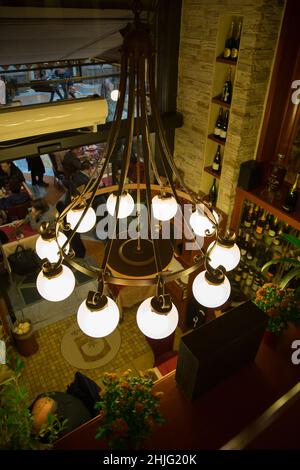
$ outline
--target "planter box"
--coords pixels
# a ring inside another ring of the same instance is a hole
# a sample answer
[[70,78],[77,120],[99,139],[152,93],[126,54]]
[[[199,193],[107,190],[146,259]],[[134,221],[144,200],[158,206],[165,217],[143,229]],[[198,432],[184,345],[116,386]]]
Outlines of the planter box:
[[221,316],[185,335],[181,338],[178,355],[176,374],[175,378],[180,388],[189,399],[194,399],[254,359],[261,341],[268,319],[268,317],[249,300],[239,306],[227,312]]

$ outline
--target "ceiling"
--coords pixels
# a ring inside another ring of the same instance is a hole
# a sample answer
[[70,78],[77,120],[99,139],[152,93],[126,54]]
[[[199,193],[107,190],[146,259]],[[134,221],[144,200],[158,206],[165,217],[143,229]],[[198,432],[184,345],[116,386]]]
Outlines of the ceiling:
[[[122,36],[119,31],[126,26],[128,22],[132,20],[133,14],[130,8],[131,1],[117,1],[111,0],[107,2],[91,0],[55,1],[36,1],[1,0],[0,15],[0,65],[25,64],[97,57],[115,61],[119,58],[118,50],[122,43]],[[143,0],[143,17],[150,14],[156,2]],[[44,5],[55,5],[49,8]],[[68,7],[72,3],[72,8]]]

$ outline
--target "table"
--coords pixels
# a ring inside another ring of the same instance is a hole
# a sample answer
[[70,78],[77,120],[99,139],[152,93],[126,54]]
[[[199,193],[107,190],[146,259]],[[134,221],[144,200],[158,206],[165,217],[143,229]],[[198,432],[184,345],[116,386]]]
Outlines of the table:
[[20,227],[16,228],[14,225],[8,224],[0,226],[0,230],[2,230],[7,236],[9,240],[6,244],[1,245],[1,249],[5,266],[10,275],[11,273],[11,269],[10,264],[8,260],[9,255],[14,253],[18,245],[22,246],[26,249],[30,248],[34,250],[36,241],[39,235],[35,230],[33,230],[29,224],[25,223]]

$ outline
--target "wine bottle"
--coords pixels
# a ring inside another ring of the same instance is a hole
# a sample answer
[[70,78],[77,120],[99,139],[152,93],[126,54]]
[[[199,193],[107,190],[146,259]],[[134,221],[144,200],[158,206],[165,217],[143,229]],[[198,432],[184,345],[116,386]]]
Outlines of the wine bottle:
[[288,192],[286,196],[285,201],[282,207],[286,212],[292,212],[295,210],[298,198],[298,188],[299,172],[296,176],[294,183]]
[[217,198],[217,193],[216,178],[214,178],[213,183],[209,191],[209,196],[208,194],[209,200],[214,206],[216,204]]
[[248,211],[244,219],[244,226],[249,229],[250,228],[252,223],[253,209],[253,204],[250,204],[249,210]]
[[216,122],[214,131],[214,135],[218,137],[220,137],[221,130],[222,126],[223,118],[223,108],[220,108],[219,110],[219,114],[217,119]]
[[237,60],[238,55],[239,51],[240,39],[241,33],[242,23],[241,20],[238,24],[236,32],[233,38],[231,51],[230,58],[234,60]]
[[226,110],[224,115],[220,132],[220,137],[222,140],[226,140],[227,134],[228,122],[229,112],[230,111]]
[[255,230],[256,234],[261,235],[262,235],[266,224],[266,210],[264,210],[261,215],[258,219],[257,221]]
[[234,39],[233,35],[234,27],[234,23],[232,20],[231,24],[227,37],[225,44],[225,46],[223,52],[223,57],[226,58],[230,58],[231,54],[231,50],[234,44]]
[[232,90],[231,71],[231,67],[229,67],[227,78],[223,86],[223,88],[221,96],[221,100],[226,103],[230,104],[231,103],[232,95]]
[[220,173],[221,169],[221,154],[220,145],[218,145],[217,149],[212,165],[212,170],[216,172],[216,173]]
[[277,235],[277,232],[279,228],[279,224],[278,217],[272,216],[272,219],[271,217],[270,222],[268,234],[272,239]]
[[286,169],[284,165],[283,166],[283,161],[285,157],[283,154],[278,154],[277,161],[272,163],[271,165],[271,169],[270,173],[268,177],[268,190],[271,192],[275,192],[279,191],[283,183],[286,172]]
[[241,254],[241,256],[244,260],[247,254],[248,248],[249,246],[250,234],[247,232],[244,237],[242,241],[241,239],[239,246]]

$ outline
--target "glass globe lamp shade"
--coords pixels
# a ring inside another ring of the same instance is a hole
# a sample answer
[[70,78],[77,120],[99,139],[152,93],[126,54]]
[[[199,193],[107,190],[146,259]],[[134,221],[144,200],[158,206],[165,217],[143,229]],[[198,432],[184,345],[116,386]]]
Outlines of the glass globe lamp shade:
[[107,336],[113,332],[116,328],[119,322],[120,315],[119,314],[119,310],[117,304],[111,299],[107,297],[107,304],[104,308],[97,310],[92,310],[88,308],[86,304],[86,299],[82,302],[78,310],[77,317],[77,321],[80,328],[85,334],[91,337],[95,338],[99,338]]
[[[210,259],[210,265],[215,269],[221,265],[227,270],[225,271],[230,271],[234,269],[238,264],[240,260],[240,252],[239,248],[236,243],[231,246],[226,246],[221,244],[217,242],[212,250],[209,255]],[[214,242],[209,245],[207,252],[211,249],[214,243]]]
[[226,276],[221,284],[213,284],[206,279],[205,274],[206,271],[202,271],[202,272],[198,274],[194,280],[192,287],[193,294],[196,300],[202,305],[209,308],[213,308],[218,307],[222,305],[226,302],[229,297],[231,289],[230,283]]
[[142,302],[138,309],[137,314],[137,323],[139,328],[145,336],[154,339],[160,339],[168,337],[176,329],[178,322],[178,313],[177,309],[173,303],[170,313],[165,314],[157,313],[153,310],[151,304],[152,297]]
[[155,218],[156,219],[162,221],[167,221],[174,217],[176,215],[177,209],[177,203],[175,199],[172,195],[166,197],[162,197],[158,195],[156,195],[152,200],[152,204],[153,214]]
[[110,96],[112,101],[118,101],[119,97],[119,93],[120,94],[118,89],[115,89],[111,91],[111,95]]
[[[43,236],[39,236],[36,242],[35,248],[36,252],[40,259],[44,259],[46,258],[52,263],[56,263],[59,258],[59,251],[58,244],[61,248],[67,240],[67,237],[63,233],[59,232],[58,233],[57,239],[52,239],[48,240],[41,237]],[[63,251],[67,254],[70,248],[69,244],[67,244]]]
[[[197,210],[191,214],[189,222],[195,234],[202,237],[211,235],[215,232],[215,228],[213,224],[208,218],[205,214],[204,209],[201,208],[201,206],[197,206]],[[219,218],[217,213],[214,210],[212,211],[217,223]]]
[[38,276],[36,281],[37,289],[40,295],[47,300],[57,302],[66,299],[73,292],[75,285],[75,278],[73,273],[69,267],[62,265],[62,272],[59,274],[51,278],[49,278],[41,271]]
[[[120,200],[118,214],[118,218],[123,218],[127,217],[133,212],[134,208],[134,201],[132,197],[129,193],[125,193],[121,195]],[[107,209],[110,215],[114,216],[117,202],[117,195],[111,193],[107,200]]]
[[[90,231],[94,226],[96,222],[96,215],[94,210],[90,207],[87,211],[85,215],[79,225],[76,231],[76,232],[80,233],[84,233]],[[81,217],[83,213],[84,209],[79,209],[81,210],[69,210],[67,213],[67,218],[66,216],[67,223],[69,223],[72,230],[74,229],[77,223]]]

